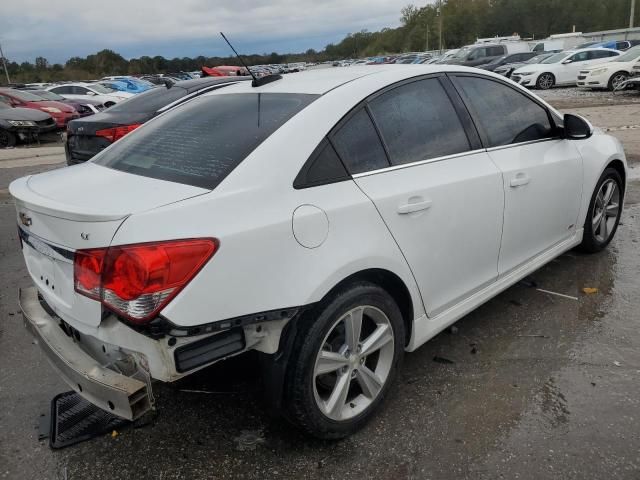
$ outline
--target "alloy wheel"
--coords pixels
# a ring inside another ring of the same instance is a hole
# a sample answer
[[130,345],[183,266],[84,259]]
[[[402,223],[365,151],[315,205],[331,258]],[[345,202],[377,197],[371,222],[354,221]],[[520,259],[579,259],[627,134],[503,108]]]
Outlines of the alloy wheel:
[[11,138],[9,133],[1,129],[0,130],[0,148],[7,148],[11,146],[12,146]]
[[347,312],[333,324],[326,336],[316,358],[313,373],[313,385],[316,404],[322,413],[330,419],[338,421],[351,419],[366,410],[381,392],[390,374],[394,357],[394,333],[390,320],[384,312],[374,306],[359,306]]
[[538,79],[538,84],[541,89],[548,89],[552,87],[554,82],[553,77],[549,74],[544,74]]
[[619,73],[618,72],[611,80],[611,85],[613,89],[613,90],[617,90],[623,82],[627,80],[627,76],[625,74]]
[[598,192],[593,210],[592,223],[592,230],[595,238],[598,242],[603,243],[607,241],[611,235],[615,227],[620,210],[620,191],[615,180],[610,178],[603,183]]

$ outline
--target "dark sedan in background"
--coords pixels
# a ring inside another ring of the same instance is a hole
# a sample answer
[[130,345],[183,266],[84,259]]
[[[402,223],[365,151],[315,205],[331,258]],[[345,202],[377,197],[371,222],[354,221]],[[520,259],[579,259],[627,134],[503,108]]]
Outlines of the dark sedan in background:
[[113,106],[103,112],[70,122],[67,127],[67,136],[65,144],[66,159],[69,165],[85,162],[99,152],[163,111],[163,108],[175,103],[187,100],[197,95],[241,81],[245,81],[251,77],[206,77],[201,79],[187,80],[174,83],[168,82],[165,86],[152,89]]
[[536,52],[519,52],[521,53],[516,53],[505,55],[495,59],[488,63],[478,66],[478,68],[491,71],[495,71],[496,68],[506,64],[514,63],[519,62],[524,62],[534,57],[539,54]]
[[6,148],[14,146],[17,140],[30,141],[37,139],[39,134],[51,131],[56,128],[56,123],[54,119],[46,113],[33,109],[11,107],[6,101],[0,100],[0,148]]

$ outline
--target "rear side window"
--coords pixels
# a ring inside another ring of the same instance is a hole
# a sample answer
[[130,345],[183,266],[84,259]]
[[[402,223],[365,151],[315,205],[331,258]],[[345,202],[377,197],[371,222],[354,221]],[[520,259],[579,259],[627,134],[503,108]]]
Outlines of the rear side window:
[[61,87],[56,87],[51,89],[50,91],[51,91],[58,94],[70,94],[73,92],[73,88],[70,86],[59,86]]
[[433,78],[414,82],[400,86],[381,95],[370,102],[369,107],[387,148],[392,166],[468,151],[470,146],[462,125],[450,100],[438,79]]
[[500,56],[504,54],[504,47],[500,46],[493,46],[495,47],[490,47],[486,50],[488,50],[488,55],[486,56]]
[[325,138],[312,154],[294,181],[294,188],[298,189],[333,183],[349,179],[350,177],[332,145]]
[[191,185],[207,189],[213,189],[260,144],[288,120],[316,99],[318,95],[275,93],[239,93],[205,96],[197,98],[183,106],[170,111],[116,143],[95,158],[95,163],[118,170],[158,179]]
[[136,95],[125,101],[116,104],[109,109],[110,112],[133,113],[152,113],[169,104],[179,99],[187,94],[187,90],[175,86],[169,89],[162,87],[158,87]]
[[524,95],[507,86],[495,81],[476,77],[455,77],[455,84],[460,89],[466,104],[472,112],[474,119],[484,134],[484,140],[488,147],[493,147],[553,137],[553,130],[546,110],[538,104]]
[[339,155],[351,174],[361,173],[375,170],[389,166],[386,154],[378,136],[374,126],[366,110],[360,109],[333,135],[332,140]]

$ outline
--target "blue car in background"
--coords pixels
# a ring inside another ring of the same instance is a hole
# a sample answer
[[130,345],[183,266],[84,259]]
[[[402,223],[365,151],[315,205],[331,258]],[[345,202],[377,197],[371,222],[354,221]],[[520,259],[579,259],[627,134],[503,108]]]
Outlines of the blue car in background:
[[640,40],[612,40],[614,41],[609,41],[597,43],[590,46],[590,48],[608,48],[623,51],[627,50],[632,47],[640,44]]
[[141,93],[154,88],[153,84],[144,80],[133,77],[126,77],[109,77],[100,81],[101,84],[118,91],[122,91],[132,93]]

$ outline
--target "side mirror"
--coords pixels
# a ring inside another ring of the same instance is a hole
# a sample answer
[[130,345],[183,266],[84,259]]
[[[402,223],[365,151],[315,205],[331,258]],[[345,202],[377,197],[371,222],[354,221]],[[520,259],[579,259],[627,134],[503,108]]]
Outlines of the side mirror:
[[573,60],[571,59],[567,59],[563,61],[562,64],[569,64],[573,62]]
[[564,135],[566,139],[573,140],[577,140],[586,139],[592,136],[593,132],[593,126],[584,118],[580,116],[571,114],[565,114],[563,119],[564,129]]

